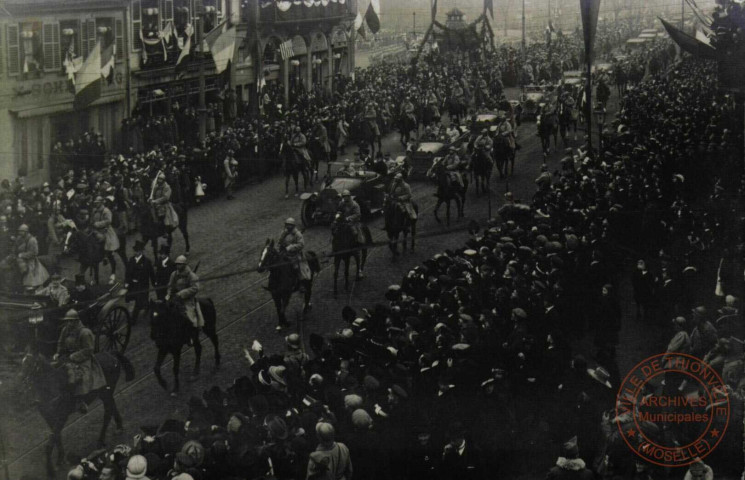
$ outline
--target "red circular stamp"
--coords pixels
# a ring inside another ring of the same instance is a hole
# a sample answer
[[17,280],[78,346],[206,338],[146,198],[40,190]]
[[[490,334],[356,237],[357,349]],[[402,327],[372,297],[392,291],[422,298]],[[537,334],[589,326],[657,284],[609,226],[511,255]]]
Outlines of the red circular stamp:
[[680,467],[689,465],[709,455],[720,443],[728,426],[730,415],[730,403],[726,386],[720,376],[711,366],[694,356],[676,353],[667,353],[649,357],[635,366],[624,379],[620,386],[616,400],[616,422],[620,435],[631,450],[646,461],[664,467]]

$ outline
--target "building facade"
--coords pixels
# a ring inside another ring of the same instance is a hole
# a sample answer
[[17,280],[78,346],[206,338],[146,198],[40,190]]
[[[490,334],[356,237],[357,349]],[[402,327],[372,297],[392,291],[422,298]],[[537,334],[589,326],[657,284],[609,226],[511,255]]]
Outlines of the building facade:
[[[197,108],[201,73],[204,77],[206,104],[216,107],[227,98],[257,110],[259,86],[278,83],[287,103],[291,89],[318,86],[331,90],[336,75],[349,75],[354,69],[354,41],[352,24],[357,11],[356,0],[303,0],[299,2],[269,0],[6,0],[5,9],[0,8],[0,138],[1,143],[0,179],[24,176],[28,185],[37,185],[50,179],[50,156],[55,144],[92,132],[101,135],[108,151],[122,151],[129,146],[122,122],[134,114],[147,117],[170,114],[175,105]],[[87,59],[105,35],[113,44],[113,71],[101,84],[100,94],[91,103],[81,106],[75,102],[75,62]],[[205,38],[225,20],[234,27],[235,45],[233,57],[218,69],[207,50]],[[201,19],[203,54],[200,54],[198,28]],[[183,52],[192,52],[189,57],[181,58]]]
[[[115,147],[120,123],[127,112],[127,90],[126,5],[120,0],[12,0],[4,4],[8,14],[0,19],[0,121],[0,142],[1,147],[0,178],[12,179],[23,175],[31,186],[47,180],[49,176],[49,154],[55,142],[77,137],[91,130],[102,134],[108,147]],[[65,70],[65,58],[84,58],[95,46],[101,35],[110,35],[114,42],[114,63],[112,75],[102,84],[100,97],[84,108],[74,108],[74,88]]]

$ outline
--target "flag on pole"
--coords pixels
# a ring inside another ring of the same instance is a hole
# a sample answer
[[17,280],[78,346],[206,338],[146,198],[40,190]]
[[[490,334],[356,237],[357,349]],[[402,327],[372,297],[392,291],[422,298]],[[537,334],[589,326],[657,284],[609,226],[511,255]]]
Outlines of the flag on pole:
[[294,56],[293,43],[291,39],[281,43],[280,48],[281,57],[284,61]]
[[600,0],[580,0],[580,6],[584,37],[585,52],[586,58],[591,62],[594,42],[597,28],[598,17],[600,6]]
[[101,96],[102,70],[101,42],[97,41],[94,47],[78,70],[75,73],[75,89],[74,108],[77,109],[83,108]]
[[367,9],[365,16],[365,20],[370,31],[374,34],[378,33],[380,29],[380,0],[370,0],[370,3]]
[[674,42],[679,45],[681,49],[697,57],[712,59],[717,59],[717,51],[710,45],[686,33],[664,20],[660,18],[660,20]]
[[114,78],[115,56],[114,51],[115,45],[113,32],[108,28],[102,33],[100,41],[102,45],[101,50],[101,76],[106,79],[108,84],[112,83]]
[[494,19],[493,6],[493,0],[484,0],[484,14],[488,11],[492,20]]
[[226,19],[208,34],[204,40],[207,45],[215,63],[217,73],[219,74],[226,70],[233,58],[237,35],[235,26],[230,27]]
[[366,39],[366,37],[364,27],[364,20],[360,12],[358,11],[355,19],[353,28],[361,37]]
[[185,67],[187,57],[189,57],[191,53],[192,42],[192,38],[194,33],[194,29],[191,24],[187,24],[184,31],[186,38],[176,63],[176,72],[178,72]]

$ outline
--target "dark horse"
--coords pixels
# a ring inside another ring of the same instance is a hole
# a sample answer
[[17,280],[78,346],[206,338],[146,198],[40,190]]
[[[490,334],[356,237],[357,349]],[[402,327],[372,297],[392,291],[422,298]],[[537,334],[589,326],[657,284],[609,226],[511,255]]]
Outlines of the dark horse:
[[[21,373],[22,382],[28,387],[27,392],[34,395],[35,399],[28,402],[35,401],[42,417],[52,431],[45,448],[46,466],[49,477],[53,479],[55,470],[52,456],[55,446],[57,447],[57,464],[61,465],[65,458],[64,447],[62,441],[62,431],[68,419],[76,410],[76,398],[67,393],[67,373],[64,368],[58,368],[39,352],[29,352],[23,359]],[[114,396],[115,388],[119,380],[122,370],[124,370],[126,382],[134,379],[134,366],[120,353],[100,352],[94,356],[102,368],[107,385],[90,392],[81,399],[88,405],[97,399],[102,399],[104,410],[103,424],[97,441],[99,446],[103,446],[108,426],[113,416],[118,432],[123,430],[122,418],[118,410]]]
[[464,99],[460,98],[449,98],[446,107],[448,111],[449,117],[452,122],[460,122],[463,117],[467,114],[467,104]]
[[416,117],[413,113],[411,114],[401,113],[399,120],[399,128],[401,133],[400,142],[405,146],[411,139],[411,132],[415,130],[417,131],[417,137],[418,135],[418,121]]
[[554,142],[554,148],[558,149],[558,144],[559,120],[556,108],[544,110],[542,114],[541,114],[538,126],[538,133],[541,140],[544,157],[547,157],[551,152],[551,136],[553,136]]
[[516,153],[515,149],[512,145],[509,138],[503,135],[497,135],[494,140],[494,146],[493,150],[497,168],[500,174],[500,179],[504,179],[505,177],[514,174],[514,168]]
[[375,152],[375,144],[377,143],[378,147],[378,151],[382,151],[382,141],[380,131],[378,126],[376,120],[364,118],[360,116],[358,119],[358,130],[357,134],[359,137],[358,141],[360,146],[369,146],[371,156],[374,156]]
[[464,207],[468,185],[468,180],[466,176],[462,176],[463,186],[458,185],[452,178],[451,172],[444,167],[441,159],[437,159],[427,173],[427,177],[432,178],[438,187],[435,196],[438,198],[434,213],[435,218],[438,223],[441,223],[438,213],[440,206],[446,204],[446,224],[450,226],[450,217],[451,201],[455,200],[459,219],[464,216]]
[[286,311],[293,293],[300,288],[304,289],[304,304],[303,313],[306,314],[312,308],[311,299],[313,280],[314,275],[320,271],[320,265],[317,258],[313,252],[306,252],[311,272],[311,279],[299,281],[294,262],[276,248],[274,240],[267,240],[259,261],[258,271],[262,273],[269,270],[269,276],[267,290],[271,293],[278,315],[277,331],[289,325],[286,316]]
[[[384,204],[384,229],[387,234],[389,242],[389,247],[393,254],[394,259],[399,256],[398,247],[399,237],[403,235],[402,249],[406,253],[408,235],[411,231],[411,250],[415,251],[416,228],[417,220],[412,220],[409,215],[404,206],[394,200],[387,194]],[[418,208],[416,204],[413,204],[414,209],[418,214]]]
[[364,268],[367,258],[368,252],[366,247],[372,244],[372,236],[368,227],[363,225],[360,226],[365,238],[365,243],[361,245],[358,240],[352,227],[349,223],[343,221],[338,213],[332,225],[332,250],[334,258],[334,296],[338,293],[337,283],[339,268],[342,261],[344,262],[344,267],[345,291],[349,290],[349,265],[354,257],[357,270],[355,279],[360,280],[364,278]]
[[302,175],[304,188],[306,190],[311,183],[311,172],[307,160],[291,146],[289,142],[285,142],[282,147],[282,160],[285,177],[285,198],[289,198],[289,187],[291,177],[294,181],[295,185],[295,197],[299,192],[299,175]]
[[483,149],[476,149],[472,155],[472,169],[477,196],[480,190],[482,192],[487,192],[491,186],[489,184],[493,169],[494,163],[487,152]]
[[90,271],[95,283],[99,284],[99,265],[105,256],[104,243],[99,241],[93,231],[85,231],[69,227],[65,235],[63,254],[77,255],[80,266],[79,273],[83,275]]
[[[150,307],[151,317],[151,338],[155,343],[158,350],[156,361],[153,371],[160,386],[167,391],[168,385],[161,375],[160,370],[168,354],[172,355],[173,361],[174,386],[171,395],[175,396],[180,387],[179,377],[181,350],[184,345],[193,345],[195,353],[195,364],[191,379],[194,380],[199,375],[202,349],[199,337],[199,328],[194,327],[191,322],[180,310],[173,301],[152,301]],[[204,320],[204,325],[201,329],[207,336],[213,345],[215,358],[215,368],[219,368],[221,361],[216,325],[217,316],[214,304],[210,298],[198,299]]]
[[[136,214],[139,220],[139,228],[140,234],[146,246],[150,242],[155,257],[157,257],[158,249],[158,239],[161,237],[165,238],[168,248],[171,248],[173,241],[172,232],[177,228],[168,227],[155,218],[152,209],[146,205],[135,209]],[[190,252],[190,243],[188,231],[188,209],[182,205],[174,202],[172,205],[178,217],[178,228],[184,238],[186,254]]]

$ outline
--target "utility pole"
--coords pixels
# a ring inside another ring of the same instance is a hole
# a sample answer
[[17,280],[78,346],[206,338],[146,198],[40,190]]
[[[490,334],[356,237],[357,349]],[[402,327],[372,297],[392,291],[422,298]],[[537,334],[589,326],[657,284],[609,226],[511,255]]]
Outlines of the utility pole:
[[198,84],[199,88],[198,99],[199,125],[199,141],[202,142],[206,139],[206,116],[205,81],[205,71],[204,64],[205,52],[203,51],[204,37],[204,20],[205,10],[202,1],[198,1],[197,10],[198,15],[197,22],[197,44],[199,48],[199,69]]
[[525,0],[522,0],[522,43],[521,43],[523,59],[525,59],[526,51],[526,42],[525,21]]

